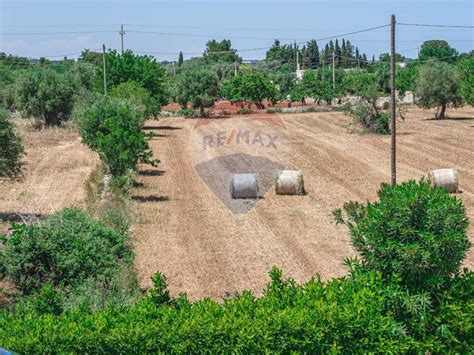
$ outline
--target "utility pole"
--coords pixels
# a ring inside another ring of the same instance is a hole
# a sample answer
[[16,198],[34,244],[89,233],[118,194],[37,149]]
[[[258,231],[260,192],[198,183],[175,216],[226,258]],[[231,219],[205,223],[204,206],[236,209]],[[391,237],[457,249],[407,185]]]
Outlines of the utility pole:
[[237,61],[235,61],[234,64],[234,75],[236,78],[237,74]]
[[333,86],[333,90],[335,90],[335,52],[333,49],[332,58],[332,74]]
[[391,73],[390,77],[391,83],[391,183],[393,187],[397,184],[396,173],[396,100],[395,96],[396,92],[395,81],[395,30],[396,22],[395,15],[391,15]]
[[104,43],[102,47],[103,49],[103,76],[104,92],[105,96],[107,96],[107,92],[106,75],[106,60],[105,49],[105,45]]
[[124,25],[122,23],[121,28],[121,29],[119,33],[121,37],[121,52],[123,56],[124,53],[124,37],[125,33],[124,29]]

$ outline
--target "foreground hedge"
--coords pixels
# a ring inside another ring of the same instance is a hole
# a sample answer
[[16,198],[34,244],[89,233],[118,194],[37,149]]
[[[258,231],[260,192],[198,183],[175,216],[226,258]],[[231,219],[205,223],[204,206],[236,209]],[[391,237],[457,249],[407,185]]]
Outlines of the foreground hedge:
[[[331,352],[454,352],[465,353],[473,350],[474,328],[474,279],[471,273],[457,280],[450,290],[438,294],[431,305],[399,313],[392,307],[398,291],[383,284],[381,276],[374,273],[363,273],[343,279],[335,279],[326,283],[316,280],[300,285],[291,280],[282,280],[280,272],[276,269],[271,272],[272,281],[259,299],[248,292],[220,303],[207,299],[192,304],[183,297],[169,300],[165,291],[160,290],[127,308],[105,310],[94,313],[84,307],[59,315],[26,313],[19,311],[10,313],[6,311],[0,317],[0,343],[4,347],[20,353],[63,353],[68,352],[93,353],[206,352],[218,353],[227,352]],[[411,312],[418,313],[413,323],[406,315]]]

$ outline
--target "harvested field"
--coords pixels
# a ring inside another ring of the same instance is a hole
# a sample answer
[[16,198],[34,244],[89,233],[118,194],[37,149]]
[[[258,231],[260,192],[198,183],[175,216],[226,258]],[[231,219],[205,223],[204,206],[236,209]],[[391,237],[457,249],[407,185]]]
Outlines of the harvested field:
[[[193,299],[207,296],[218,298],[229,292],[247,290],[260,291],[268,281],[267,273],[274,264],[284,269],[285,274],[301,282],[319,273],[325,279],[346,274],[343,259],[354,255],[346,228],[334,224],[331,212],[348,200],[374,200],[380,182],[390,182],[390,137],[355,133],[348,118],[339,112],[280,115],[288,130],[291,143],[291,159],[286,168],[303,171],[307,196],[276,196],[273,188],[269,190],[248,213],[235,214],[221,202],[197,174],[191,157],[186,147],[196,120],[170,118],[148,122],[146,128],[158,134],[150,143],[156,155],[162,161],[157,168],[141,167],[138,187],[133,192],[132,210],[135,214],[134,243],[137,256],[137,267],[143,286],[150,286],[150,278],[154,272],[161,271],[167,275],[172,293],[185,292]],[[399,123],[398,150],[398,181],[419,178],[434,168],[452,167],[458,169],[461,193],[457,195],[464,200],[470,220],[474,222],[474,107],[448,111],[452,118],[441,121],[430,120],[434,113],[414,108],[410,109],[405,123]],[[474,249],[470,250],[465,265],[474,270]],[[474,228],[470,227],[470,238],[474,242]]]
[[85,196],[84,184],[89,175],[99,162],[98,156],[86,146],[81,143],[78,133],[68,129],[54,129],[34,130],[31,126],[31,120],[14,119],[23,138],[26,154],[22,160],[23,164],[23,177],[17,181],[0,181],[0,234],[5,233],[8,228],[10,221],[21,221],[19,214],[26,216],[39,216],[48,215],[76,203],[81,203]]

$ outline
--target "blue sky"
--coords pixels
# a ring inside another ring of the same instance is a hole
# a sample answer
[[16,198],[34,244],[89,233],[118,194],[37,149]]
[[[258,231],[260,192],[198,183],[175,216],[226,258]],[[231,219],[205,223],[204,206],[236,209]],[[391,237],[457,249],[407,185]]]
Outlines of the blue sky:
[[[241,49],[261,48],[271,46],[274,38],[280,38],[284,44],[292,40],[301,41],[313,38],[322,38],[381,25],[388,24],[392,13],[396,15],[399,22],[474,25],[474,0],[401,0],[397,1],[383,0],[361,1],[357,0],[293,1],[250,0],[232,1],[218,0],[172,1],[126,1],[108,0],[102,1],[80,0],[47,1],[31,0],[0,0],[0,51],[31,57],[51,57],[80,52],[84,48],[99,49],[104,42],[108,48],[120,48],[119,25],[125,23],[125,47],[138,52],[170,54],[154,54],[160,60],[176,60],[178,51],[189,53],[202,53],[207,39],[227,37],[231,39],[234,48]],[[397,31],[397,51],[409,57],[416,57],[416,48],[426,39],[445,39],[460,51],[468,51],[474,48],[474,29],[406,27],[400,26]],[[346,37],[370,57],[389,50],[389,27]],[[264,49],[239,53],[245,59],[258,59],[265,56]],[[81,33],[38,35],[31,33],[52,32],[91,32],[95,33]],[[148,34],[139,32],[157,32],[161,34]],[[327,41],[319,41],[320,47]]]

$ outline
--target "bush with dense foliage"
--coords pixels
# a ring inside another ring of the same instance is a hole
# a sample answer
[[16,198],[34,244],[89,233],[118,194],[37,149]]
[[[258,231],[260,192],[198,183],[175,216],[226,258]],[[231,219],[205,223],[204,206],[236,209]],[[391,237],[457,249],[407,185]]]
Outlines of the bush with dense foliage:
[[159,103],[150,95],[149,91],[144,88],[135,82],[125,82],[127,83],[122,83],[112,89],[110,93],[110,96],[128,100],[135,103],[138,109],[143,112],[145,118],[154,117],[156,118],[160,112],[161,107]]
[[432,62],[421,67],[416,82],[415,96],[417,97],[417,105],[423,108],[437,108],[436,118],[441,119],[445,118],[445,113],[448,106],[454,107],[458,107],[462,105],[462,98],[459,92],[459,74],[455,67],[443,62]]
[[344,112],[352,117],[355,123],[362,125],[367,131],[380,134],[386,134],[390,133],[389,122],[389,117],[388,113],[379,108],[377,101],[381,95],[378,78],[375,74],[369,73],[359,73],[345,77],[343,85],[348,92],[359,97],[355,102],[348,102],[343,108]]
[[4,247],[0,248],[0,275],[9,279],[22,294],[27,295],[37,293],[45,284],[49,283],[56,287],[75,287],[89,278],[95,278],[101,276],[112,276],[120,265],[133,262],[133,254],[128,237],[102,225],[77,209],[65,209],[36,224],[29,225],[21,224],[13,224],[11,228],[11,236],[3,239]]
[[112,97],[105,97],[94,105],[89,109],[85,111],[81,123],[81,135],[83,142],[90,146],[94,150],[98,152],[101,159],[108,169],[111,175],[115,177],[124,175],[131,170],[135,170],[138,163],[157,164],[157,160],[152,159],[153,154],[146,139],[146,136],[142,129],[143,122],[144,118],[142,112],[136,109],[133,104],[128,101]]
[[408,289],[413,291],[426,290],[430,291],[445,286],[450,279],[459,272],[461,264],[470,245],[467,235],[468,221],[462,202],[448,193],[445,189],[433,188],[430,181],[422,180],[420,182],[410,181],[397,186],[383,185],[378,193],[379,201],[365,204],[350,202],[344,205],[344,215],[341,210],[335,210],[339,222],[346,222],[350,231],[352,244],[361,256],[363,266],[369,270],[378,271],[390,282],[398,276]]
[[16,177],[21,171],[20,159],[24,152],[20,136],[15,131],[15,126],[11,120],[9,112],[0,106],[0,177]]
[[219,81],[217,75],[210,70],[199,68],[195,68],[189,70],[182,74],[181,74],[176,83],[176,100],[184,109],[189,102],[194,109],[199,109],[200,115],[203,116],[205,112],[204,109],[207,108],[212,107],[214,103],[219,97]]
[[21,353],[79,352],[98,353],[148,353],[153,352],[176,353],[265,353],[269,352],[286,353],[292,352],[305,353],[347,352],[358,353],[376,352],[381,353],[470,352],[474,344],[474,301],[474,276],[469,274],[457,280],[452,289],[439,294],[437,308],[422,307],[426,328],[412,327],[410,323],[396,319],[390,307],[395,289],[388,288],[378,273],[353,271],[350,277],[323,282],[319,278],[300,285],[289,279],[284,279],[277,268],[270,273],[272,280],[259,299],[247,291],[222,303],[206,299],[192,304],[183,296],[176,299],[170,298],[166,286],[166,279],[159,274],[154,277],[155,288],[144,299],[129,307],[113,308],[92,312],[85,306],[57,315],[59,302],[52,289],[46,289],[30,311],[19,310],[0,314],[0,342],[3,347]]
[[15,102],[17,107],[24,115],[33,117],[43,119],[46,125],[58,125],[63,121],[68,119],[73,107],[73,100],[76,88],[76,82],[73,77],[69,72],[61,73],[49,67],[41,67],[24,71],[17,81]]
[[223,87],[222,92],[224,97],[233,103],[239,103],[242,105],[246,104],[250,106],[254,103],[259,109],[264,109],[263,101],[268,100],[266,101],[274,102],[277,96],[277,92],[275,87],[266,74],[261,72],[250,72],[240,76],[234,77],[226,82]]
[[470,57],[463,60],[459,63],[460,69],[460,82],[459,86],[460,92],[466,102],[470,105],[474,105],[474,55]]
[[[166,71],[153,57],[145,55],[135,55],[132,51],[128,50],[121,54],[114,50],[106,53],[106,69],[107,87],[108,91],[122,83],[132,82],[136,83],[148,91],[153,99],[156,106],[155,110],[160,110],[162,106],[167,103],[166,78]],[[103,68],[101,63],[97,68],[98,72],[95,78],[95,87],[99,92],[103,92]]]

